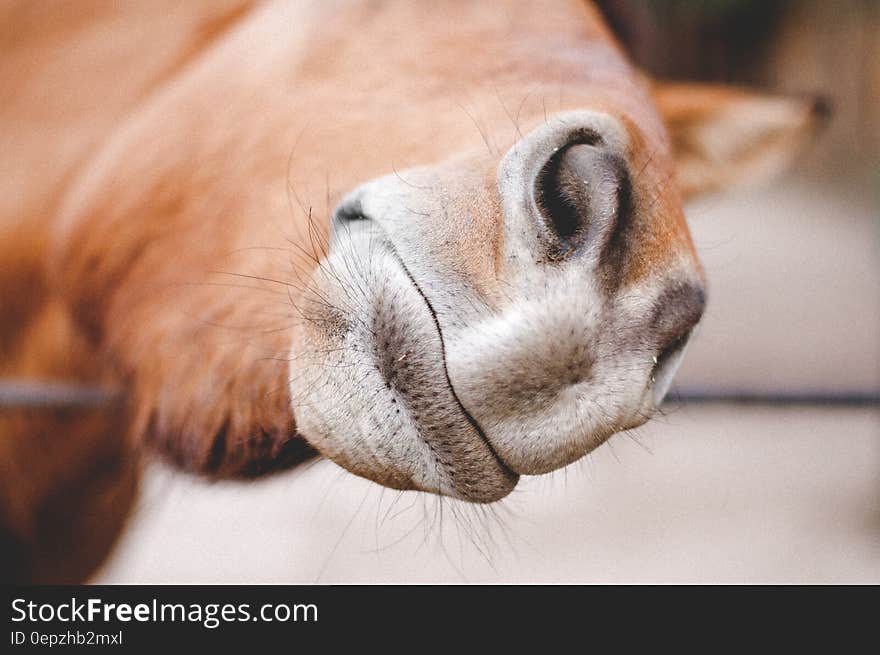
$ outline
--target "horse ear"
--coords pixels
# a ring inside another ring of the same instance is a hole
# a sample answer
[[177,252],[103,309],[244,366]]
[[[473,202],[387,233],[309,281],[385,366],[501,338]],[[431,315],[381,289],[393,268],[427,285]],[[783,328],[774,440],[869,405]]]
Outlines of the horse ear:
[[671,135],[678,180],[684,197],[689,199],[707,192],[759,182],[778,174],[786,168],[830,115],[830,104],[825,98],[768,95],[734,87],[707,84],[655,83],[653,90],[654,99]]

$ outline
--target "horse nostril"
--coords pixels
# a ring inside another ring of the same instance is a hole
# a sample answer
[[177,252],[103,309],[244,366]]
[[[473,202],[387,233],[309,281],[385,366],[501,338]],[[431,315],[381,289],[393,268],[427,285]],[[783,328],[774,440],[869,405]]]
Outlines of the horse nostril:
[[658,359],[661,360],[678,351],[686,343],[695,327],[701,318],[705,308],[706,298],[704,287],[700,284],[688,283],[680,283],[665,290],[658,298],[651,323],[651,330],[660,346]]
[[342,224],[355,221],[370,220],[363,212],[359,205],[356,207],[350,207],[342,206],[335,211],[333,217],[333,221]]
[[690,329],[682,335],[676,338],[662,349],[658,356],[655,357],[654,372],[655,373],[666,365],[682,350],[689,340],[693,330]]
[[650,375],[654,406],[659,407],[670,387],[674,376],[682,360],[685,348],[697,324],[701,318],[705,307],[705,290],[701,283],[681,282],[667,288],[658,299],[651,324],[651,331],[659,350],[654,359],[654,365]]
[[346,198],[336,209],[332,215],[330,223],[330,243],[334,244],[340,239],[349,239],[353,233],[370,228],[374,223],[371,218],[365,211],[358,196]]
[[535,199],[547,229],[551,259],[560,259],[584,245],[604,242],[616,221],[628,190],[628,177],[624,162],[600,144],[575,142],[555,152],[536,178]]
[[682,335],[676,338],[664,348],[654,359],[654,366],[651,372],[652,393],[654,406],[659,407],[671,386],[674,377],[682,360],[685,348],[692,333],[692,328]]

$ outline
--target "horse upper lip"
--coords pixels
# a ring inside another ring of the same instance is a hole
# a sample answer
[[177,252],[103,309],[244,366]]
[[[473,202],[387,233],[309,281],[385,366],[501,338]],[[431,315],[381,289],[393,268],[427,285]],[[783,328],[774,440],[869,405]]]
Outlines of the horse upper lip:
[[464,406],[454,387],[449,374],[447,362],[447,351],[442,328],[436,312],[428,297],[421,288],[392,242],[388,241],[387,245],[389,253],[399,265],[423,301],[434,323],[439,340],[441,353],[441,364],[446,384],[461,414],[479,436],[499,465],[510,475],[517,475],[503,459],[489,440],[482,428],[473,416]]

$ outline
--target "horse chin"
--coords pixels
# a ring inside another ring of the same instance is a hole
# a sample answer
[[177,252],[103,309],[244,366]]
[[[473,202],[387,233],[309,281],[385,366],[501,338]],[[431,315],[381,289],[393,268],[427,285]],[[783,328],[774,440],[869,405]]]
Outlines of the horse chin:
[[458,400],[447,374],[443,338],[428,300],[380,230],[371,227],[334,239],[331,252],[315,275],[303,305],[307,316],[304,339],[294,346],[291,394],[298,428],[308,441],[327,457],[356,474],[396,489],[416,489],[476,502],[491,502],[506,496],[519,479],[498,459],[477,425]]

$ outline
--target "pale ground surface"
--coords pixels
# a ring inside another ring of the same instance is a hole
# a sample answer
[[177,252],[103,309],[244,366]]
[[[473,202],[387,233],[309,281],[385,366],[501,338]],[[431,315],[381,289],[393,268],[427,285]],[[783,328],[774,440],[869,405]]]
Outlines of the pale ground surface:
[[[94,582],[880,582],[880,411],[873,409],[748,408],[688,406],[668,413],[629,437],[620,435],[581,462],[547,477],[524,479],[509,499],[491,511],[419,494],[392,492],[353,477],[327,461],[259,483],[207,484],[157,467],[147,476],[140,509],[119,549]],[[678,379],[682,386],[763,389],[777,388],[838,390],[880,388],[880,203],[860,193],[833,191],[805,181],[787,181],[772,188],[704,202],[689,212],[692,229],[710,278],[710,309]]]

